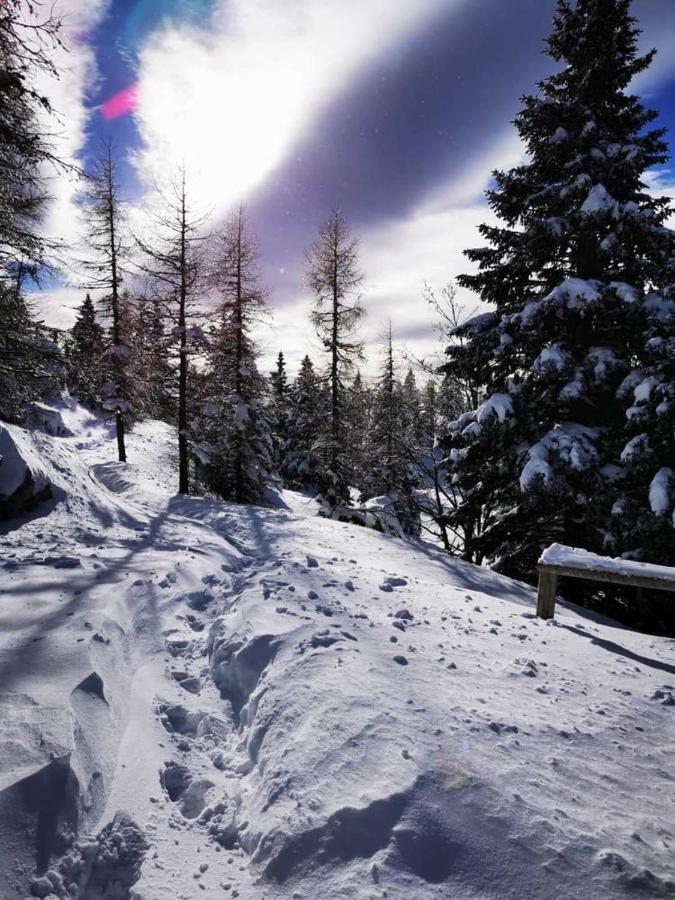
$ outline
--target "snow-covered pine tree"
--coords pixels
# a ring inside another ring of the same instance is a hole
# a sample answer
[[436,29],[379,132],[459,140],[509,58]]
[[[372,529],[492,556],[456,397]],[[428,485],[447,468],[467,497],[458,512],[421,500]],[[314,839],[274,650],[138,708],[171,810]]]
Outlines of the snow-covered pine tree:
[[283,471],[288,437],[287,433],[289,409],[289,389],[285,359],[282,351],[278,353],[276,368],[270,373],[271,391],[270,406],[268,416],[271,430],[273,453],[273,469],[279,473]]
[[[448,374],[477,375],[486,400],[475,410],[453,422],[447,446],[462,503],[453,516],[456,525],[482,523],[467,534],[466,557],[475,561],[485,558],[507,573],[531,579],[540,549],[555,540],[603,553],[621,553],[656,562],[675,562],[675,533],[671,528],[672,490],[652,492],[657,510],[650,508],[649,487],[674,457],[672,364],[673,324],[673,233],[664,227],[668,201],[647,195],[642,173],[667,159],[662,130],[647,128],[656,116],[626,90],[634,77],[648,67],[654,54],[637,55],[638,30],[627,0],[560,0],[547,54],[563,68],[541,83],[538,95],[526,97],[515,124],[529,154],[526,162],[508,172],[495,172],[496,186],[487,196],[502,225],[479,228],[490,246],[466,252],[479,271],[459,280],[496,308],[474,318],[457,330],[462,340],[449,349]],[[667,537],[651,544],[654,529]]]
[[346,377],[361,352],[361,344],[356,337],[357,327],[364,314],[358,290],[363,278],[358,267],[358,244],[351,234],[340,210],[334,212],[321,229],[317,240],[308,256],[307,281],[315,296],[312,314],[312,322],[329,358],[328,379],[330,394],[329,428],[326,440],[327,449],[325,469],[320,489],[329,507],[350,503],[349,491],[352,475],[349,468],[345,437],[345,411]]
[[205,280],[204,241],[204,218],[194,212],[191,205],[187,175],[184,167],[178,173],[171,187],[161,198],[163,208],[153,214],[153,234],[136,240],[145,259],[138,267],[152,280],[170,325],[174,351],[178,359],[174,369],[174,379],[177,414],[179,481],[179,493],[188,495],[190,487],[190,448],[191,422],[195,398],[190,392],[190,365],[192,355],[203,351],[204,339],[197,308],[199,296]]
[[125,341],[125,335],[131,325],[125,318],[121,294],[123,275],[123,264],[128,252],[119,177],[110,141],[94,162],[87,179],[82,206],[87,226],[87,241],[90,254],[84,263],[91,276],[90,287],[105,291],[100,302],[109,321],[109,338],[105,352],[110,377],[104,388],[104,407],[114,413],[119,461],[126,462],[125,434],[127,421],[132,411],[130,378],[128,373],[130,349]]
[[101,403],[103,386],[107,380],[105,361],[103,356],[105,349],[104,329],[97,320],[95,306],[88,292],[78,310],[76,320],[70,332],[67,344],[67,384],[72,396],[86,405],[93,406]]
[[368,472],[373,393],[369,385],[364,382],[360,370],[357,370],[352,382],[348,385],[346,395],[346,421],[348,465],[353,474],[353,486],[363,492],[366,488]]
[[413,369],[409,367],[400,390],[401,400],[402,436],[405,445],[420,447],[421,442],[421,399]]
[[207,485],[222,497],[240,503],[255,503],[262,499],[271,468],[271,434],[266,412],[266,385],[256,366],[257,352],[251,331],[264,310],[266,294],[260,285],[257,246],[247,221],[244,209],[240,206],[220,234],[214,274],[214,285],[219,295],[207,352],[209,369],[208,390],[202,417],[203,438],[200,470]]
[[0,418],[17,421],[22,419],[29,401],[38,396],[53,367],[54,344],[40,339],[38,328],[22,294],[26,278],[38,280],[53,247],[42,235],[40,226],[49,198],[45,176],[63,172],[66,168],[55,155],[46,132],[45,115],[52,112],[48,99],[36,87],[38,78],[56,76],[50,52],[59,42],[60,20],[48,12],[27,6],[22,0],[5,0],[0,9]]
[[413,467],[417,459],[418,437],[411,421],[412,416],[403,387],[397,378],[391,327],[390,323],[386,339],[384,364],[373,398],[373,407],[368,447],[367,470],[362,495],[364,499],[385,496],[403,531],[408,534],[419,535],[419,516],[414,496],[416,484]]
[[304,356],[299,373],[289,392],[286,450],[282,474],[286,483],[291,487],[316,488],[322,471],[324,461],[322,439],[328,407],[325,386],[315,369],[309,355]]

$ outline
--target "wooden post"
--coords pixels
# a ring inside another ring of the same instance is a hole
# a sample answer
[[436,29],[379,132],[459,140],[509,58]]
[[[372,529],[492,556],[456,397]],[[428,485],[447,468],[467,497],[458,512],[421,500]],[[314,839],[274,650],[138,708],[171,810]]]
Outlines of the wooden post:
[[554,617],[555,609],[555,601],[558,576],[554,573],[540,570],[538,588],[537,613],[538,617],[546,620]]

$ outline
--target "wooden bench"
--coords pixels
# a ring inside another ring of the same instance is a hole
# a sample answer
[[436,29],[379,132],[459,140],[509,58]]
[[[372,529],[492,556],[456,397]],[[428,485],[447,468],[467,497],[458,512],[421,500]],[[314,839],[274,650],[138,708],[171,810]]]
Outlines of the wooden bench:
[[544,619],[552,619],[555,613],[555,600],[559,576],[585,579],[593,581],[675,592],[675,568],[653,565],[629,560],[606,557],[558,544],[552,544],[542,555],[537,566],[539,575],[537,607],[537,617]]

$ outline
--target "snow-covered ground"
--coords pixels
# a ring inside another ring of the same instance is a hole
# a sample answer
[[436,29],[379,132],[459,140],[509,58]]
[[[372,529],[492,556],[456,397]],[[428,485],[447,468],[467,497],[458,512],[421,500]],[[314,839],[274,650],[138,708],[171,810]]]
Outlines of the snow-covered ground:
[[536,620],[532,589],[444,556],[434,548],[316,517],[316,505],[301,495],[285,494],[277,509],[240,508],[206,499],[176,497],[170,429],[147,422],[129,437],[129,466],[117,464],[109,429],[76,406],[63,409],[65,436],[19,435],[54,485],[54,496],[31,516],[2,526],[0,576],[0,893],[3,900],[33,896],[160,900],[233,897],[249,900],[564,898],[661,897],[675,893],[675,641],[633,633],[559,603],[554,622]]

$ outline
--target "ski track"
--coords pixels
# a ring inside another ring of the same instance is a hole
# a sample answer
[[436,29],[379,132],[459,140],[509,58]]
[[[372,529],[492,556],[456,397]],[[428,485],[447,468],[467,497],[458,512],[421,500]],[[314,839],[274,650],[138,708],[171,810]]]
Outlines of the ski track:
[[110,462],[111,434],[74,404],[63,412],[72,437],[33,436],[56,488],[55,499],[35,516],[4,526],[0,576],[0,897],[13,900],[29,894],[63,896],[76,884],[80,898],[188,900],[195,897],[286,898],[601,898],[675,895],[674,641],[631,633],[560,603],[555,623],[536,620],[531,589],[442,555],[432,548],[315,517],[312,502],[288,492],[280,509],[239,508],[207,499],[175,497],[170,428],[146,422],[129,437],[129,467]]

